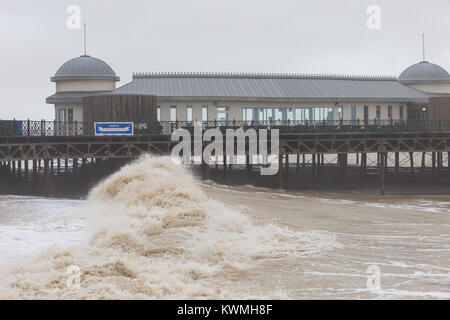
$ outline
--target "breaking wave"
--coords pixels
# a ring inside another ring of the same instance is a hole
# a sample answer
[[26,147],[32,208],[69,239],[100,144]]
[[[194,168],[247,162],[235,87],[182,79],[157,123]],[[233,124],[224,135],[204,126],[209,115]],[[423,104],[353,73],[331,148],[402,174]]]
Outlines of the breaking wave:
[[[269,259],[276,259],[312,254],[338,246],[330,234],[318,232],[295,232],[289,229],[271,224],[257,223],[239,211],[229,208],[207,197],[184,167],[171,163],[170,158],[145,156],[137,161],[124,167],[101,183],[92,190],[86,203],[77,215],[85,217],[92,234],[88,243],[64,249],[54,248],[48,250],[32,261],[22,262],[2,272],[0,283],[0,298],[53,299],[169,299],[289,298],[289,294],[281,288],[265,289],[256,285],[252,279],[252,267]],[[80,287],[68,289],[68,266],[78,266],[80,271]]]

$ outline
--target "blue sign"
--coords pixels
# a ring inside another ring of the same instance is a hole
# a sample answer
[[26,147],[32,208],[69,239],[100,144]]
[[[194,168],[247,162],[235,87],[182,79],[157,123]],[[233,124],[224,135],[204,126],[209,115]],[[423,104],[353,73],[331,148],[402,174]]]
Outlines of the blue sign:
[[95,134],[96,136],[107,135],[133,135],[134,133],[134,123],[132,122],[97,122],[93,125],[95,125]]

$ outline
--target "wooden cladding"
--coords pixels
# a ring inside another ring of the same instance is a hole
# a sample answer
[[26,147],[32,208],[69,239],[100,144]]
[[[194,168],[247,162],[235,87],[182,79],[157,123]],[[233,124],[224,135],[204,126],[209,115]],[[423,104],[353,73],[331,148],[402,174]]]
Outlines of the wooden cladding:
[[136,122],[151,122],[157,120],[157,100],[156,96],[144,95],[146,96],[132,95],[102,95],[100,96],[92,96],[83,98],[83,121],[88,122],[125,122],[129,121]]
[[408,119],[410,120],[414,119],[423,120],[450,120],[450,96],[448,97],[433,97],[429,99],[429,103],[417,104],[408,104]]
[[428,115],[427,120],[450,120],[450,97],[439,97],[435,98],[430,98],[430,102],[427,111]]

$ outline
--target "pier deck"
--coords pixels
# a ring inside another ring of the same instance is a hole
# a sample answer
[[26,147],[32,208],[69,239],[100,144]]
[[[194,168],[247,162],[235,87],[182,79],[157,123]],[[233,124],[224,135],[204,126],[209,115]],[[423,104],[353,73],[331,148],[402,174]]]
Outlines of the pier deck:
[[[316,168],[324,165],[324,155],[337,154],[337,163],[340,167],[342,176],[345,177],[349,154],[356,154],[363,173],[367,167],[367,154],[377,153],[376,167],[380,175],[380,191],[384,194],[384,174],[389,153],[394,154],[395,172],[400,170],[399,153],[410,153],[411,172],[415,172],[414,153],[431,153],[431,164],[433,175],[439,175],[444,165],[449,167],[450,139],[450,121],[428,121],[412,120],[399,122],[374,120],[375,121],[316,121],[296,122],[292,121],[280,122],[239,122],[235,121],[223,122],[202,122],[203,129],[216,128],[223,132],[229,129],[269,129],[279,129],[279,186],[284,187],[285,174],[289,167],[289,156],[297,155],[297,166],[300,166],[300,156],[308,155],[312,158],[311,164],[314,172]],[[167,156],[178,142],[171,141],[171,133],[179,127],[193,132],[193,122],[171,122],[135,123],[134,136],[94,136],[94,123],[64,123],[41,121],[0,121],[0,165],[14,171],[25,169],[28,175],[28,161],[33,161],[33,170],[44,160],[44,175],[48,175],[49,167],[56,160],[59,169],[63,160],[66,167],[70,158],[73,166],[77,165],[79,158],[83,164],[87,159],[135,158],[147,153]],[[231,170],[233,163],[225,157],[221,161],[226,176],[226,170]],[[209,169],[204,163],[204,177],[208,178]],[[246,166],[252,166],[247,155]],[[422,161],[422,167],[428,165]]]

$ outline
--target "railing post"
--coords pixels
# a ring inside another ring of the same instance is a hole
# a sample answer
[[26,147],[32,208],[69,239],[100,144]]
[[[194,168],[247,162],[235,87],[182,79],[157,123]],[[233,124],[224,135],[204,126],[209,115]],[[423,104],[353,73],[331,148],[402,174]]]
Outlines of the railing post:
[[56,120],[54,120],[53,125],[53,135],[56,136],[57,134],[57,130],[56,129],[57,125]]
[[45,136],[45,120],[41,119],[41,136]]

